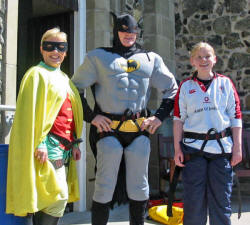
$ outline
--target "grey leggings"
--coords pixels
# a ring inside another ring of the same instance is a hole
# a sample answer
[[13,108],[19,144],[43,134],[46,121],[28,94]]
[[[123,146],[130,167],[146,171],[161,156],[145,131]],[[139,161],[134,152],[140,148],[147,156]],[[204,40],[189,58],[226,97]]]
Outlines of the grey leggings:
[[97,168],[95,185],[95,189],[93,199],[94,201],[102,203],[106,203],[111,201],[114,191],[117,179],[118,172],[123,153],[124,152],[125,161],[126,167],[126,178],[128,198],[138,201],[148,200],[149,196],[148,173],[148,165],[150,153],[150,141],[148,137],[141,135],[133,140],[133,142],[124,149],[116,137],[110,136],[100,139],[97,143]]

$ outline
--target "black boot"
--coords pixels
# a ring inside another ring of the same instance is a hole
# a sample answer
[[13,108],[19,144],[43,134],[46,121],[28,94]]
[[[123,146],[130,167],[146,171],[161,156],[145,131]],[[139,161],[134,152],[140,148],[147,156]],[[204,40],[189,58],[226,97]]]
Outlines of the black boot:
[[47,214],[41,211],[38,212],[33,215],[33,225],[58,225],[59,223],[59,219],[61,218],[57,217],[54,217]]
[[100,203],[93,201],[92,204],[92,213],[91,215],[92,225],[106,225],[108,221],[109,215],[110,203]]
[[28,214],[30,215],[26,216],[26,220],[24,225],[34,225],[32,221],[33,221],[33,214]]
[[144,221],[146,210],[148,200],[143,201],[139,201],[131,200],[130,198],[129,203],[129,209],[130,225],[144,225]]

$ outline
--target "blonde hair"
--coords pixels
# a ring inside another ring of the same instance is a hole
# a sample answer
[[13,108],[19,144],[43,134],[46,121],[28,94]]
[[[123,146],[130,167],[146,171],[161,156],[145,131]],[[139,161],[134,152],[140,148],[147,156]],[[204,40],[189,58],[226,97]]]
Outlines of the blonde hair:
[[41,46],[42,44],[45,40],[46,40],[51,37],[58,37],[62,39],[63,41],[67,42],[67,34],[63,32],[61,32],[59,28],[55,27],[57,28],[53,28],[46,31],[43,35],[41,39]]
[[196,44],[192,47],[192,48],[190,52],[190,56],[193,57],[194,57],[197,52],[198,51],[202,48],[206,48],[210,50],[213,54],[215,57],[215,51],[213,47],[209,44],[205,42],[200,42]]

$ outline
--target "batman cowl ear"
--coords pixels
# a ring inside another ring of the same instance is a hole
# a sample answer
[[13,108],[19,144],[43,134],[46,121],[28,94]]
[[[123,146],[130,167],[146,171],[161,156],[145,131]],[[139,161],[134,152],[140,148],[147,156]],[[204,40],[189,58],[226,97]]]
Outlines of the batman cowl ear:
[[115,23],[116,23],[117,17],[117,15],[113,12],[111,10],[110,14],[112,15],[114,22]]

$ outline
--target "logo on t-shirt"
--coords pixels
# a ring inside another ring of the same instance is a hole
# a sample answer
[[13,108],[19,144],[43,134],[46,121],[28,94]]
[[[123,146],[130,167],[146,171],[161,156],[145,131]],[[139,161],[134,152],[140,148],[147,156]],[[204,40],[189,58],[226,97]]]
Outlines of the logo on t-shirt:
[[210,103],[210,101],[209,97],[205,96],[207,97],[204,97],[204,103]]
[[196,92],[196,90],[195,89],[191,89],[190,91],[189,89],[189,94],[192,94]]

